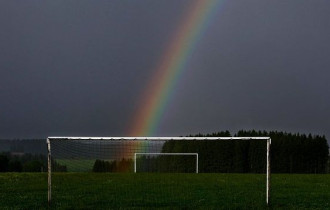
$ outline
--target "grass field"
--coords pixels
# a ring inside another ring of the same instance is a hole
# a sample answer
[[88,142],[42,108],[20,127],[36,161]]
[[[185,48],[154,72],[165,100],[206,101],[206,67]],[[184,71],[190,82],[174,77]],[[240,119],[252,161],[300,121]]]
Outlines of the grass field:
[[[173,209],[267,209],[265,202],[265,175],[255,174],[144,174],[78,173],[61,173],[53,175],[53,203],[49,209]],[[270,209],[330,209],[330,175],[303,175],[273,174],[272,179],[272,196]],[[47,209],[47,173],[0,173],[0,209]]]

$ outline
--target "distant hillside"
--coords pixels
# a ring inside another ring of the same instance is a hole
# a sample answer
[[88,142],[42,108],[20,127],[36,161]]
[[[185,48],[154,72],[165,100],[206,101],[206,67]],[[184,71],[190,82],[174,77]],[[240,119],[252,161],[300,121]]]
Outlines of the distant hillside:
[[47,153],[47,149],[46,140],[44,139],[34,139],[16,140],[12,140],[0,139],[0,153],[3,152],[7,152],[19,154],[41,154],[46,155]]

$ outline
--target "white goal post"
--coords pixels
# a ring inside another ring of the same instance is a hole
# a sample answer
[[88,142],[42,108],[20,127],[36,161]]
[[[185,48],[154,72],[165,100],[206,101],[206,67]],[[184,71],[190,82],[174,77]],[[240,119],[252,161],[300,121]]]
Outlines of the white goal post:
[[[75,141],[91,140],[106,141],[168,141],[172,140],[179,141],[184,141],[191,140],[200,141],[207,140],[205,141],[215,140],[213,141],[226,140],[228,141],[233,140],[262,140],[267,141],[266,164],[266,204],[269,205],[270,201],[270,192],[271,184],[270,186],[271,176],[270,156],[271,142],[271,137],[47,137],[48,161],[48,202],[50,205],[52,196],[51,195],[52,168],[51,153],[51,141],[66,141],[70,140]],[[197,152],[192,154],[197,155],[197,173],[198,171],[198,156]],[[188,153],[177,153],[177,155],[183,155]],[[135,161],[136,159],[136,155],[141,153],[135,153]],[[172,152],[168,154],[174,155]],[[163,155],[166,153],[160,153]],[[136,171],[136,165],[135,167],[135,173]]]
[[145,156],[152,155],[158,155],[175,156],[196,156],[196,164],[195,173],[198,173],[198,153],[134,153],[134,173],[137,173],[137,163],[136,165],[137,159],[137,155],[147,155]]

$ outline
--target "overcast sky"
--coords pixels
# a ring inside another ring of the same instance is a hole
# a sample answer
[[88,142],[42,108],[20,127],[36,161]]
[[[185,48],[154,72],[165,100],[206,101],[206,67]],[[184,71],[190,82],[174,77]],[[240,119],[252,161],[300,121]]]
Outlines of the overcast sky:
[[[131,0],[23,1],[10,1],[0,2],[0,138],[43,138],[56,135],[85,136],[125,136],[143,90],[148,84],[181,19],[186,15],[188,6],[194,0]],[[175,94],[167,108],[159,128],[157,135],[172,136],[221,131],[228,129],[233,133],[240,129],[260,129],[319,134],[330,138],[330,0],[278,0],[274,1],[256,0],[226,0],[221,6],[204,35],[199,41],[183,75],[175,89]]]

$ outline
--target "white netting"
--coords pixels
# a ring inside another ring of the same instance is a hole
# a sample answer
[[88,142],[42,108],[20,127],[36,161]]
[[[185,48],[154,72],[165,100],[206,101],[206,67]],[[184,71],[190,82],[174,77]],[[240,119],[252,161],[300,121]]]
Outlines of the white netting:
[[[236,140],[223,141],[211,140],[186,140],[154,139],[150,140],[136,139],[50,139],[51,157],[52,185],[52,199],[56,205],[61,206],[69,196],[75,196],[84,207],[87,203],[99,202],[104,203],[104,208],[121,208],[142,207],[146,206],[153,207],[171,206],[187,208],[209,205],[214,206],[223,199],[235,202],[236,199],[243,199],[239,196],[245,193],[247,199],[258,200],[254,202],[264,202],[265,195],[266,151],[266,142],[259,139],[248,141]],[[259,175],[251,174],[244,177],[248,179],[238,185],[242,180],[236,177],[235,173],[260,173]],[[223,196],[229,192],[229,196]]]

